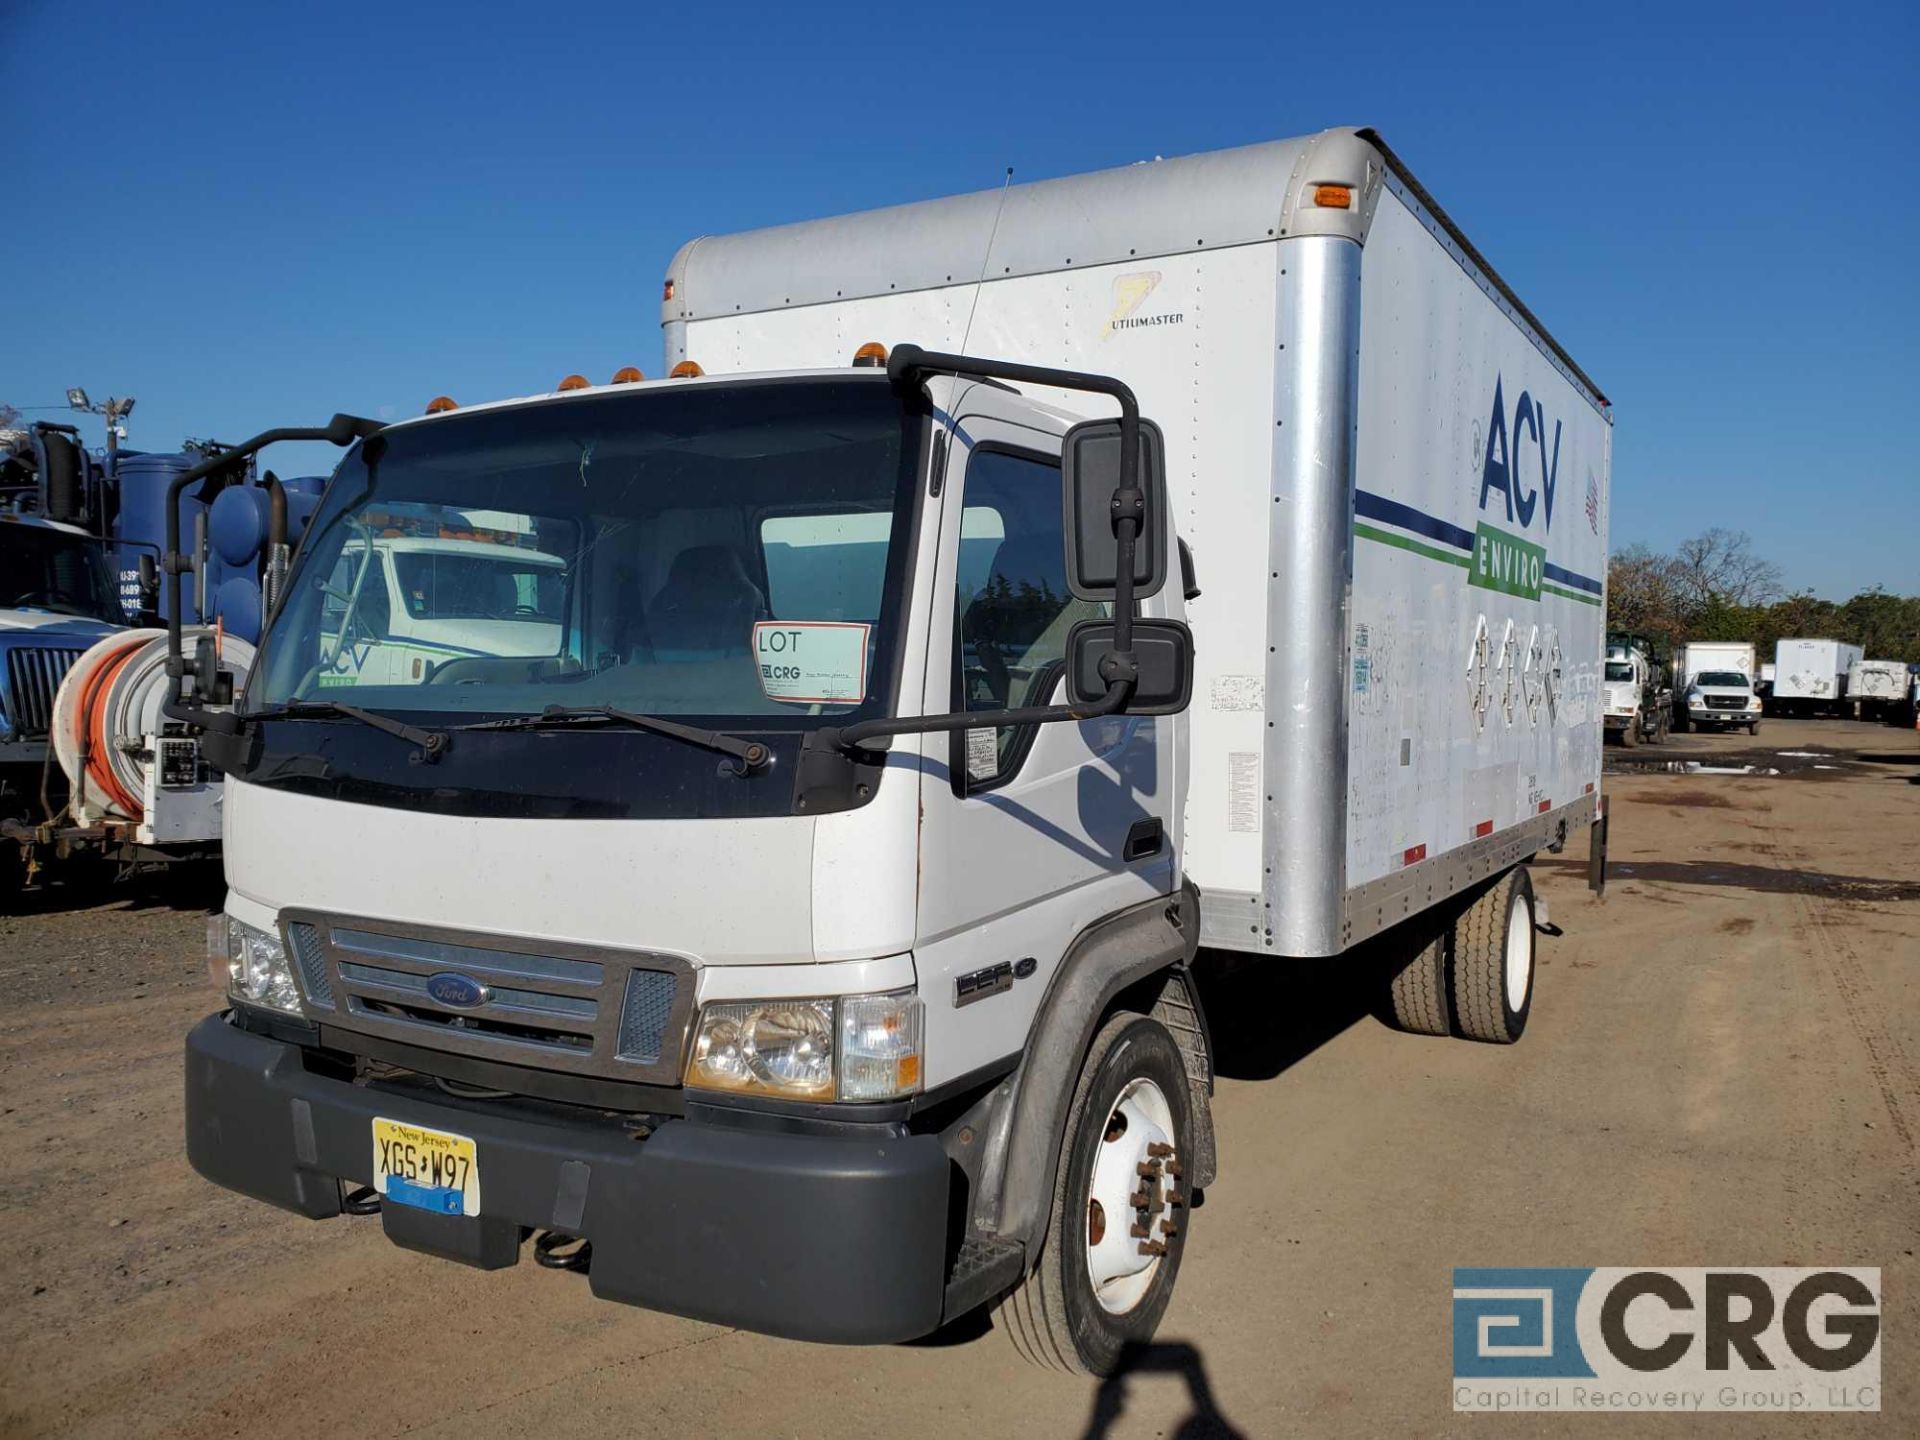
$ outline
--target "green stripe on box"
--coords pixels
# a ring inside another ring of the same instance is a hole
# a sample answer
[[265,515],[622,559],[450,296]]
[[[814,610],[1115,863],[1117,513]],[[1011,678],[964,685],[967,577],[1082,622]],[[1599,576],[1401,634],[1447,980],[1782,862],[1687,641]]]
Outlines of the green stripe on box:
[[1404,536],[1381,530],[1356,521],[1353,532],[1356,536],[1397,548],[1434,560],[1464,568],[1469,567],[1469,558],[1462,554],[1441,550]]

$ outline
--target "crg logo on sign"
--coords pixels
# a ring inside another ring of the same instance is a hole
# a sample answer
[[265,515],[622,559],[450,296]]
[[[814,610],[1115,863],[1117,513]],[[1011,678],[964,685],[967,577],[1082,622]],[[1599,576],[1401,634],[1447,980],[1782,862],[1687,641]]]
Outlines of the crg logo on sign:
[[1453,1289],[1454,1403],[1455,1410],[1879,1410],[1880,1385],[1880,1273],[1877,1269],[1760,1267],[1750,1269],[1554,1268],[1457,1269]]

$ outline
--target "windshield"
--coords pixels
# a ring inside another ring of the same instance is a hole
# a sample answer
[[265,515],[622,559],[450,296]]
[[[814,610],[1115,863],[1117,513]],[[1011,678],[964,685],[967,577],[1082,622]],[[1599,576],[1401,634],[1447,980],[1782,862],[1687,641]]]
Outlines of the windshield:
[[611,706],[647,714],[704,717],[720,729],[801,729],[889,702],[918,426],[884,382],[836,378],[614,393],[449,418],[377,436],[344,462],[306,535],[286,601],[267,638],[246,703],[254,710],[324,697],[383,712],[536,713],[548,706]]
[[1632,681],[1634,677],[1633,668],[1630,662],[1608,661],[1605,667],[1605,677],[1607,681],[1612,682]]
[[126,620],[103,548],[91,537],[37,525],[0,523],[0,608],[40,610],[122,624]]
[[1706,671],[1695,676],[1694,684],[1703,687],[1722,687],[1746,689],[1750,683],[1747,676],[1738,672],[1724,671]]

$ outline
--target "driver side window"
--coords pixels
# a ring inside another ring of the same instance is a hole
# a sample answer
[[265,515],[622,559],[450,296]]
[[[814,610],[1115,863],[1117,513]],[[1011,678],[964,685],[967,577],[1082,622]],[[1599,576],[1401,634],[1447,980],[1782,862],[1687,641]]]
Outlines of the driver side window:
[[[1106,606],[1073,598],[1066,582],[1060,472],[1057,463],[1002,451],[975,450],[966,471],[960,536],[954,638],[957,709],[983,711],[1044,705],[1053,701],[1063,671],[1068,634],[1077,622],[1106,614]],[[1002,727],[962,731],[956,737],[955,769],[975,792],[1009,778],[1018,771],[1037,726]]]

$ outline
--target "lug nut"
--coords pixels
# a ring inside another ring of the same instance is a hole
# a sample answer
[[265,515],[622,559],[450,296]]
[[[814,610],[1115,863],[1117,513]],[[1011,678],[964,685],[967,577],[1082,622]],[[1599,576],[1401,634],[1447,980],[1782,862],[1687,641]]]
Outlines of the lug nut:
[[1171,1157],[1174,1153],[1174,1147],[1170,1144],[1163,1142],[1150,1142],[1147,1148],[1147,1153],[1150,1157],[1159,1158]]

